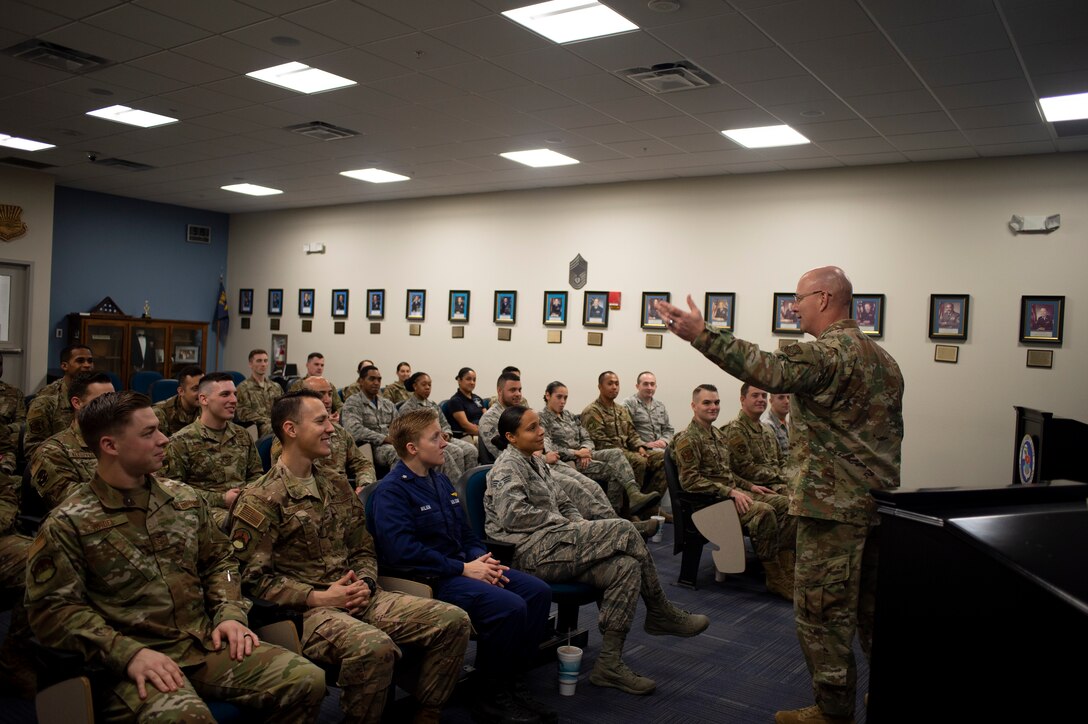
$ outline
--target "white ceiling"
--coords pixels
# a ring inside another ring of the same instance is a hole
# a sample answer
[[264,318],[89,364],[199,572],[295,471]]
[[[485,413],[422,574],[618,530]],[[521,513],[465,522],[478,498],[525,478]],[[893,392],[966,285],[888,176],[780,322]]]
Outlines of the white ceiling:
[[[578,184],[1088,150],[1088,135],[1061,137],[1040,117],[1036,97],[1088,91],[1088,1],[1075,0],[683,0],[675,13],[654,13],[644,0],[603,0],[642,30],[558,47],[498,14],[532,0],[0,0],[0,49],[34,37],[103,57],[114,64],[86,75],[71,75],[0,54],[0,132],[55,143],[58,148],[32,153],[0,148],[0,155],[47,163],[61,185],[143,199],[229,212]],[[615,70],[691,59],[724,82],[721,86],[654,96],[616,77]],[[307,96],[251,80],[244,73],[294,59],[356,80],[355,87]],[[747,151],[719,134],[724,128],[789,123],[813,141],[811,145]],[[139,130],[85,115],[90,110],[115,103],[177,117],[181,123]],[[581,160],[579,165],[533,170],[497,156],[501,152],[547,147]],[[287,132],[283,127],[317,120],[356,130],[358,138],[321,142]],[[339,171],[372,166],[411,176],[410,182],[375,185],[341,177]],[[254,199],[218,189],[239,180],[281,188],[283,195]],[[88,162],[88,153],[152,165],[152,170],[132,172]]]

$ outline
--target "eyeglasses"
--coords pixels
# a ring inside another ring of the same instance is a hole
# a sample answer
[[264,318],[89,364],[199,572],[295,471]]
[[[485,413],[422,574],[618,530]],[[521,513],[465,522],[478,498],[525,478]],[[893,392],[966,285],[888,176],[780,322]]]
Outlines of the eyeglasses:
[[803,299],[816,294],[826,294],[830,297],[833,294],[824,290],[817,290],[802,294],[795,294],[793,297],[795,303],[798,303],[803,300]]

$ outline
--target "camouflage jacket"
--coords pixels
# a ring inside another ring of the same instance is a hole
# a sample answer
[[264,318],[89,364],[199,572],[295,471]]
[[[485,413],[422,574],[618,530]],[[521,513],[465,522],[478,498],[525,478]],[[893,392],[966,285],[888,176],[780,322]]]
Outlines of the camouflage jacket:
[[63,377],[41,389],[31,403],[27,412],[24,442],[24,454],[28,460],[35,448],[53,435],[63,430],[71,424],[74,414],[67,391],[69,387]]
[[675,432],[674,428],[670,423],[667,410],[664,404],[653,397],[649,405],[644,404],[636,393],[623,401],[630,415],[637,434],[643,442],[653,442],[660,439],[666,442],[672,442]]
[[238,403],[234,418],[243,426],[258,424],[258,435],[262,437],[272,433],[270,416],[272,407],[276,399],[282,396],[283,390],[279,384],[266,378],[263,384],[251,376],[239,385],[237,389]]
[[413,394],[406,390],[403,382],[398,380],[381,389],[380,394],[383,397],[396,404],[408,399]]
[[341,416],[341,423],[359,444],[370,443],[374,447],[380,446],[388,435],[389,427],[397,412],[395,405],[380,395],[372,402],[365,394],[361,393],[351,397],[345,404]]
[[413,410],[420,409],[431,409],[437,414],[440,427],[443,432],[452,435],[452,430],[449,423],[438,404],[429,399],[422,400],[414,394],[411,394],[397,410],[395,417],[399,417],[404,414]]
[[[6,455],[8,450],[14,452],[18,445],[18,438],[22,427],[26,419],[26,407],[24,395],[21,390],[6,383],[0,382],[0,435],[6,438],[1,452]],[[13,458],[11,462],[13,468],[15,462]]]
[[153,405],[153,409],[159,421],[159,430],[169,437],[175,434],[185,427],[196,421],[200,414],[199,405],[191,412],[186,412],[181,405],[179,397],[176,395]]
[[362,383],[358,381],[346,386],[340,391],[340,395],[345,403],[352,396],[362,392]]
[[[144,488],[136,494],[114,489],[98,476],[47,516],[29,553],[26,599],[27,610],[34,633],[47,646],[79,651],[89,663],[101,663],[123,676],[128,663],[141,648],[150,648],[165,654],[181,666],[199,663],[212,648],[211,630],[226,619],[247,623],[248,604],[242,599],[237,567],[225,536],[212,524],[211,515],[196,491],[188,486],[147,475]],[[140,496],[148,501],[146,512],[140,509]]]
[[252,595],[295,609],[305,609],[307,596],[315,589],[323,590],[340,579],[349,570],[353,570],[359,578],[377,579],[377,566],[373,540],[366,528],[364,505],[352,488],[342,481],[332,481],[315,470],[314,481],[322,497],[317,498],[280,462],[254,484],[243,490],[234,509],[231,542],[236,555],[244,564],[243,580]]
[[571,412],[564,409],[560,416],[547,408],[539,412],[541,422],[562,460],[567,461],[575,460],[574,451],[584,448],[593,451],[595,447],[594,443],[585,429]]
[[606,406],[598,399],[588,405],[582,412],[581,422],[592,438],[598,449],[616,448],[634,452],[639,450],[643,443],[635,429],[629,412],[624,405],[615,403]]
[[49,508],[54,508],[72,494],[94,479],[97,468],[97,460],[86,444],[76,422],[63,431],[49,438],[36,449],[30,461],[30,481]]
[[762,485],[788,484],[789,480],[786,471],[786,462],[782,457],[777,438],[771,428],[758,421],[753,421],[741,410],[735,419],[722,427],[729,450],[731,469],[739,476],[751,482]]
[[[328,457],[320,458],[314,461],[315,468],[323,475],[331,480],[341,481],[348,485],[349,477],[355,477],[355,487],[361,487],[375,482],[376,475],[373,463],[359,449],[349,433],[339,424],[333,423],[334,431],[330,438],[331,453]],[[275,465],[282,452],[282,445],[277,437],[273,442],[271,450],[271,460]]]
[[887,352],[859,330],[856,320],[841,320],[829,326],[815,341],[792,344],[777,354],[762,352],[757,345],[735,338],[731,333],[707,327],[691,344],[728,373],[769,392],[791,392],[792,462],[797,467],[791,485],[790,514],[866,526],[875,522],[875,506],[869,490],[899,487],[903,431],[902,401],[905,381],[896,362]]
[[672,444],[672,453],[678,470],[680,485],[686,492],[714,495],[720,497],[729,497],[734,489],[750,490],[751,484],[733,474],[730,465],[730,454],[724,432],[712,426],[706,429],[693,420],[688,427],[677,435]]
[[519,546],[532,546],[547,534],[552,541],[556,533],[569,535],[568,543],[576,542],[575,524],[583,519],[572,501],[551,479],[552,471],[538,456],[527,456],[512,445],[501,452],[487,475],[487,488],[484,496],[485,530],[489,538]]
[[249,433],[243,428],[233,423],[228,423],[221,442],[199,419],[171,437],[166,449],[166,462],[162,470],[162,476],[184,482],[195,487],[210,507],[226,508],[225,494],[229,489],[240,487],[259,478],[263,473],[259,455]]
[[13,532],[15,519],[20,507],[20,503],[22,480],[18,476],[0,473],[0,535],[5,535]]

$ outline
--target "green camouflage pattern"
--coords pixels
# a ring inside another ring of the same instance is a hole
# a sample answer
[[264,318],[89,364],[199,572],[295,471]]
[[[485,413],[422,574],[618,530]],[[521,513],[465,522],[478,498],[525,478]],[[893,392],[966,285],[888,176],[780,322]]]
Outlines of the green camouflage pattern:
[[181,404],[179,396],[175,395],[158,403],[154,404],[152,408],[158,418],[160,431],[169,437],[179,432],[185,427],[196,421],[200,415],[199,405],[190,412],[185,411]]
[[388,437],[389,426],[396,415],[397,409],[393,403],[379,395],[372,402],[364,392],[351,397],[343,406],[340,423],[352,436],[359,445],[370,443],[375,462],[387,469],[392,467],[398,459],[395,450],[391,444],[382,442]]
[[241,426],[228,422],[221,440],[198,419],[171,437],[166,449],[166,460],[160,475],[192,485],[210,507],[217,525],[223,525],[226,518],[225,494],[229,489],[238,488],[261,477],[263,469],[258,452],[248,432]]
[[26,420],[26,409],[25,398],[21,390],[4,382],[0,382],[0,472],[13,473],[15,469],[18,450],[19,435]]
[[270,416],[272,406],[276,400],[283,395],[283,389],[279,384],[266,378],[263,382],[259,382],[252,375],[239,385],[236,390],[238,402],[234,418],[244,427],[255,423],[258,428],[258,438],[272,433]]
[[452,437],[452,430],[449,423],[438,404],[429,399],[423,400],[412,393],[397,410],[395,417],[399,417],[411,411],[419,409],[430,409],[436,413],[441,430],[449,437],[449,443],[444,452],[445,456],[445,462],[441,470],[451,481],[456,482],[461,478],[464,472],[473,468],[478,464],[478,451],[475,445],[465,439]]
[[730,468],[739,476],[753,483],[769,487],[774,487],[775,491],[785,494],[789,482],[787,472],[786,461],[782,456],[777,437],[770,427],[749,417],[741,410],[736,418],[722,427],[730,457]]
[[588,405],[582,412],[581,422],[594,442],[598,450],[617,449],[622,451],[632,470],[642,492],[656,492],[663,495],[667,489],[667,482],[664,472],[664,451],[660,449],[643,449],[645,456],[640,452],[642,441],[634,428],[629,411],[623,404],[604,404],[598,399]]
[[362,392],[362,384],[359,380],[353,383],[344,387],[340,392],[342,399],[345,403],[352,396]]
[[69,426],[74,418],[74,412],[67,393],[68,385],[63,377],[42,388],[31,402],[26,417],[26,427],[23,444],[25,457],[29,460],[35,449],[48,438]]
[[411,392],[407,391],[402,381],[398,380],[380,389],[380,395],[395,405],[406,400],[413,395]]
[[670,422],[667,410],[664,404],[653,397],[648,405],[642,402],[638,395],[634,394],[624,400],[623,404],[627,409],[630,415],[637,435],[643,442],[653,442],[659,439],[671,443],[676,431]]
[[97,460],[86,444],[76,422],[63,431],[49,438],[36,449],[30,461],[30,482],[49,508],[54,508],[69,496],[93,480],[97,469]]
[[[315,460],[313,464],[325,477],[336,480],[342,480],[346,485],[353,477],[356,489],[377,481],[373,464],[359,449],[349,433],[339,423],[333,423],[334,430],[330,438],[331,455]],[[273,440],[271,451],[271,460],[274,465],[282,453],[282,444],[278,438]]]

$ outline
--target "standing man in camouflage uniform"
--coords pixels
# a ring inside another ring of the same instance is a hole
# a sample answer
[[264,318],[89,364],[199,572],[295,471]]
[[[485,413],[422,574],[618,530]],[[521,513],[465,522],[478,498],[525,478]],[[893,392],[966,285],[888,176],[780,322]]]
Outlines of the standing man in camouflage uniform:
[[177,394],[154,405],[153,408],[160,424],[160,430],[169,437],[195,421],[200,416],[199,391],[199,383],[204,374],[201,368],[194,366],[186,366],[178,372],[177,377],[178,383]]
[[264,349],[254,349],[249,354],[249,364],[252,374],[238,386],[237,393],[238,398],[237,415],[238,423],[244,426],[256,424],[258,428],[258,436],[262,437],[271,434],[270,416],[272,404],[283,394],[283,390],[278,383],[266,378],[269,365],[269,355]]
[[24,455],[28,460],[36,447],[53,435],[61,431],[71,424],[74,416],[67,387],[78,373],[94,370],[94,362],[91,350],[87,346],[77,344],[65,347],[60,354],[60,367],[64,374],[61,378],[42,388],[30,404],[26,419],[26,430],[24,438]]
[[776,436],[769,426],[762,423],[760,418],[767,406],[767,392],[745,382],[741,388],[740,402],[741,408],[736,418],[722,427],[730,453],[730,465],[734,473],[745,480],[767,487],[781,495],[788,495],[788,482],[785,465]]
[[333,427],[326,408],[315,393],[306,390],[284,396],[273,407],[272,426],[284,449],[278,463],[259,482],[245,489],[233,514],[231,542],[244,567],[243,579],[254,595],[303,613],[302,654],[316,662],[340,664],[341,705],[347,722],[379,723],[400,645],[417,645],[423,653],[415,696],[420,705],[416,722],[438,722],[440,709],[454,688],[468,641],[470,627],[467,613],[446,603],[383,590],[375,583],[378,575],[373,540],[366,528],[363,502],[347,484],[325,478],[312,462],[329,454]]
[[[26,417],[26,410],[25,397],[20,389],[4,382],[0,381],[0,472],[12,474],[16,468],[19,436]],[[3,375],[3,357],[0,353],[0,375]]]
[[789,422],[790,404],[791,395],[787,393],[776,393],[769,396],[768,408],[761,418],[764,423],[770,426],[776,437],[783,461],[788,461],[790,446]]
[[192,485],[206,502],[216,525],[222,527],[241,487],[258,479],[263,473],[260,457],[248,432],[232,422],[237,404],[237,399],[233,379],[228,372],[213,372],[204,376],[199,385],[200,418],[171,437],[166,452],[165,476]]
[[396,463],[396,452],[388,435],[389,427],[396,414],[396,407],[391,401],[379,395],[382,377],[380,371],[375,366],[368,366],[359,371],[363,381],[361,393],[353,395],[344,406],[341,419],[341,423],[359,445],[370,444],[376,464],[386,471]]
[[856,631],[866,654],[871,650],[879,523],[870,489],[899,487],[903,428],[902,405],[904,381],[896,361],[849,319],[853,286],[839,267],[825,267],[806,272],[797,283],[795,306],[801,329],[817,338],[814,342],[793,344],[776,354],[761,352],[758,346],[706,325],[692,298],[688,297],[689,311],[659,302],[658,309],[670,329],[731,375],[769,391],[794,393],[791,410],[793,463],[799,466],[791,483],[790,510],[798,519],[795,607],[799,638],[813,681],[816,706],[777,714],[777,722],[851,722],[855,710],[856,668],[851,645]]
[[398,379],[381,390],[381,395],[396,405],[408,399],[411,394],[407,389],[405,384],[412,373],[411,366],[406,362],[401,362],[397,365],[396,372]]
[[765,569],[768,590],[789,600],[793,597],[792,561],[796,535],[796,520],[787,513],[789,503],[786,497],[742,478],[732,468],[725,432],[714,427],[720,412],[720,399],[716,387],[704,383],[695,388],[692,399],[693,421],[674,440],[672,453],[676,462],[681,486],[685,491],[733,500],[741,523],[748,531],[755,550]]
[[44,522],[30,550],[26,599],[32,630],[45,645],[79,652],[89,663],[103,664],[113,680],[95,694],[102,721],[152,721],[215,722],[201,696],[228,701],[259,710],[264,721],[288,723],[314,721],[325,692],[323,671],[303,658],[269,644],[262,644],[247,626],[248,603],[242,598],[237,568],[226,538],[214,525],[203,501],[191,487],[151,475],[161,467],[167,438],[160,432],[148,398],[132,391],[101,395],[80,412],[80,429],[98,460],[96,479],[61,504]]
[[71,396],[70,404],[77,415],[68,428],[49,438],[36,449],[30,461],[30,481],[49,510],[54,508],[70,495],[92,481],[97,467],[95,455],[86,444],[79,426],[78,411],[99,396],[114,391],[111,378],[104,372],[83,372],[78,374],[68,387]]
[[649,448],[664,449],[672,441],[675,431],[669,420],[668,413],[664,404],[654,398],[657,387],[656,377],[652,372],[644,371],[639,374],[636,380],[636,393],[624,400],[623,404],[627,408],[638,436]]

